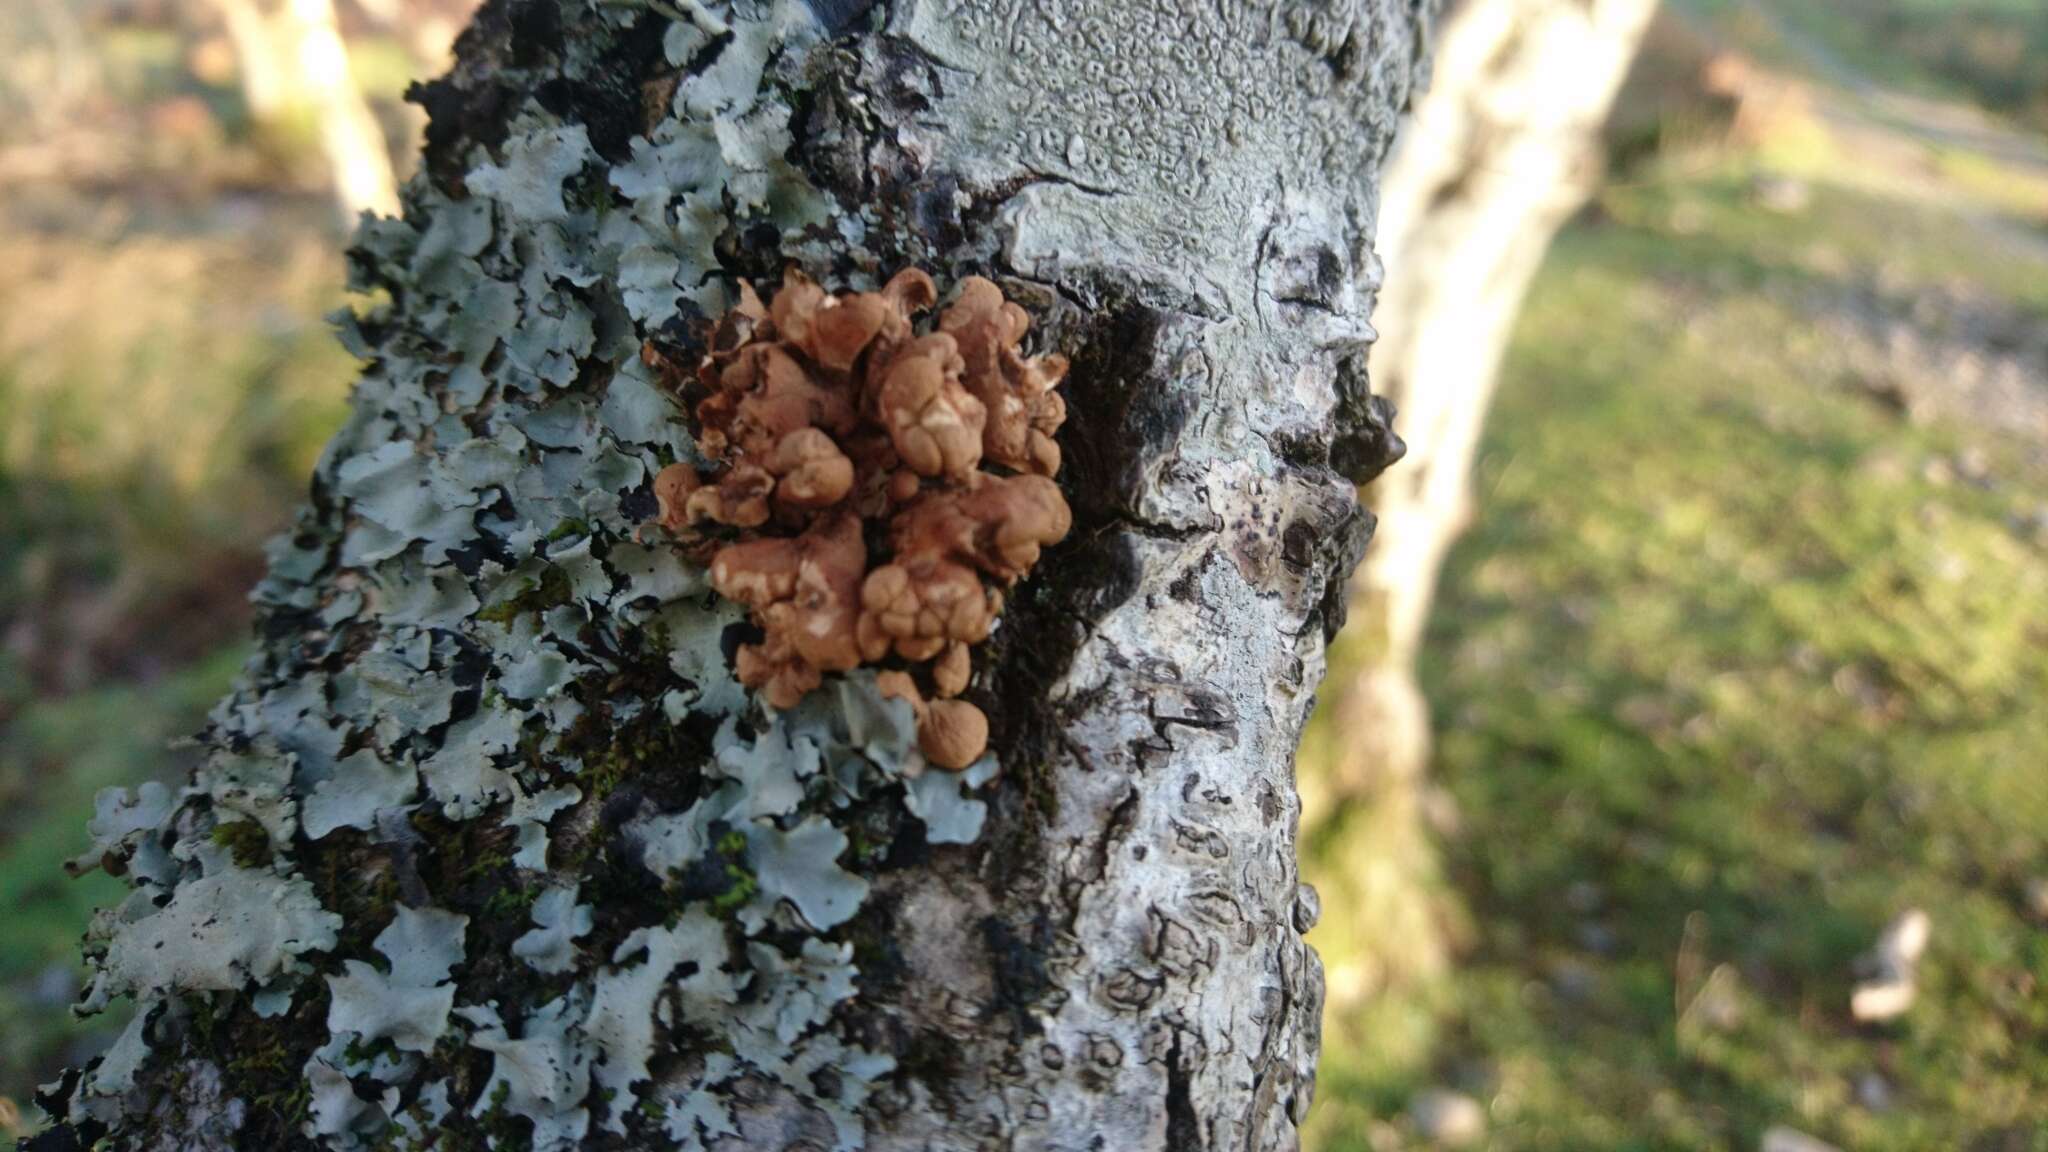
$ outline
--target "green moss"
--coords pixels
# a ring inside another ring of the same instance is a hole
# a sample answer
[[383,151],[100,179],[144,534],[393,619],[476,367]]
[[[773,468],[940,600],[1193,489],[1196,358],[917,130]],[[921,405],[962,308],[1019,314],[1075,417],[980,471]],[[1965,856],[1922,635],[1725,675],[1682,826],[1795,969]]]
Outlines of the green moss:
[[576,777],[587,797],[600,800],[610,795],[631,772],[632,764],[631,758],[622,750],[614,746],[607,749],[593,760],[588,761]]
[[711,907],[720,916],[730,916],[750,902],[758,890],[758,880],[743,864],[746,852],[746,839],[742,833],[736,830],[726,833],[713,847],[720,860],[728,883],[726,888],[711,898]]
[[531,1148],[532,1140],[531,1126],[529,1122],[511,1113],[506,1107],[510,1094],[510,1085],[502,1080],[493,1089],[488,1108],[480,1118],[477,1126],[483,1139],[483,1146],[493,1152],[518,1152]]
[[186,1019],[186,1049],[194,1055],[219,1063],[234,1091],[250,1104],[251,1126],[247,1134],[253,1147],[293,1136],[310,1108],[311,1094],[302,1069],[311,1050],[324,1039],[325,987],[316,980],[317,990],[282,1017],[265,1018],[256,1016],[246,999],[221,995],[196,1004]]
[[217,824],[210,837],[214,843],[228,850],[235,864],[245,868],[256,868],[268,866],[272,858],[271,842],[268,835],[259,824],[252,820],[236,820]]
[[346,1063],[354,1065],[368,1065],[383,1055],[396,1054],[396,1050],[389,1040],[384,1038],[367,1042],[359,1037],[352,1039],[343,1049],[342,1058]]
[[722,916],[732,915],[751,901],[759,885],[753,874],[737,864],[727,863],[724,868],[730,884],[727,888],[712,899],[711,903],[715,912]]
[[569,578],[558,568],[549,565],[516,594],[480,610],[475,614],[479,620],[506,625],[526,614],[538,615],[571,601],[573,594]]
[[314,885],[324,908],[342,915],[344,923],[338,950],[344,954],[361,954],[369,948],[371,940],[390,923],[398,897],[398,880],[389,867],[373,866],[379,859],[374,850],[364,846],[362,834],[345,828],[298,852],[299,869]]
[[[490,878],[512,868],[512,852],[498,847],[475,853],[464,858],[461,873],[462,878],[466,883]],[[488,899],[495,902],[506,890],[501,888],[494,891]]]
[[481,912],[482,917],[493,920],[524,920],[539,893],[538,888],[505,886],[495,891],[485,903]]

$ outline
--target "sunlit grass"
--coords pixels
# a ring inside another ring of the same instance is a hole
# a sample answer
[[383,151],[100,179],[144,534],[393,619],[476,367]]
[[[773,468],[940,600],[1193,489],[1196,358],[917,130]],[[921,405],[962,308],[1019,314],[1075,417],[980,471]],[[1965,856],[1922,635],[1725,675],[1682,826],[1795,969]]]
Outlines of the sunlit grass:
[[1938,169],[1947,180],[1973,198],[2025,221],[2048,227],[2048,174],[2025,170],[1967,150],[1950,148],[1937,151],[1936,160]]
[[1829,67],[1868,76],[1887,89],[1979,105],[2038,127],[2048,124],[2048,12],[2035,0],[1667,0],[1678,8],[1709,18],[1738,45],[1772,63],[1810,65],[1818,54]]
[[[1438,996],[1450,1006],[1429,1025],[1392,1032],[1407,1064],[1389,1075],[1365,1020],[1332,1019],[1315,1134],[1324,1150],[1382,1148],[1402,1138],[1397,1108],[1417,1085],[1449,1081],[1489,1103],[1497,1149],[1748,1149],[1770,1123],[1790,1123],[1856,1149],[1955,1147],[1995,1135],[2035,1149],[2048,1131],[2047,931],[2027,919],[2022,888],[2048,861],[2048,546],[2022,526],[2048,493],[2043,454],[1968,428],[1913,425],[1843,382],[1838,352],[1798,308],[1807,291],[1884,280],[1896,294],[1962,282],[2031,309],[2048,305],[2048,268],[1931,209],[1819,185],[1805,214],[1762,212],[1734,170],[1648,181],[1610,194],[1602,222],[1575,227],[1554,250],[1518,327],[1478,475],[1483,515],[1452,560],[1424,671],[1439,730],[1438,780],[1457,798],[1463,829],[1444,852],[1478,938]],[[1855,959],[1889,918],[1910,905],[1931,910],[1938,928],[1917,1005],[1899,1026],[1858,1029],[1845,1012]],[[1374,848],[1367,831],[1309,839],[1311,880],[1343,892]],[[1369,906],[1325,897],[1325,940],[1340,957],[1387,924]],[[1989,463],[1984,483],[1951,480],[1943,464],[1971,446]],[[1862,1077],[1879,1076],[1893,1097],[1886,1112],[1857,1102]],[[1419,1005],[1369,1007],[1397,1019]]]

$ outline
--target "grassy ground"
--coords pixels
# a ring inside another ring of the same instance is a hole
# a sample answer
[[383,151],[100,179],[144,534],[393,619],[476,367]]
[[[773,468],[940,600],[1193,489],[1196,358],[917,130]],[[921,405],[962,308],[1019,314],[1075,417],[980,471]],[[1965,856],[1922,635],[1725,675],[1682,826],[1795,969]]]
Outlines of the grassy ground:
[[[1435,771],[1458,816],[1442,847],[1448,912],[1467,934],[1453,973],[1415,993],[1344,1000],[1375,923],[1369,870],[1392,853],[1371,809],[1332,812],[1308,841],[1310,876],[1323,890],[1333,1001],[1313,1142],[1326,1152],[1404,1147],[1416,1139],[1400,1110],[1418,1087],[1447,1083],[1487,1105],[1492,1149],[1751,1149],[1770,1125],[1785,1123],[1852,1149],[2048,1149],[2048,927],[2029,910],[2028,884],[2048,873],[2048,445],[1970,405],[1905,403],[1899,392],[1935,398],[2010,350],[1960,334],[1953,302],[1967,299],[2006,333],[2048,328],[2048,247],[2032,219],[1960,182],[1917,196],[1879,194],[1844,173],[1869,159],[1802,124],[1803,147],[1759,153],[1813,181],[1811,204],[1792,214],[1764,210],[1752,194],[1758,156],[1657,164],[1613,189],[1555,247],[1519,324],[1479,468],[1480,521],[1452,559],[1424,673],[1441,739]],[[1858,955],[1907,907],[1930,910],[1936,927],[1915,1007],[1895,1025],[1856,1026],[1846,1010]],[[2048,389],[2048,356],[2035,344],[2032,385]],[[1873,380],[1902,362],[1923,368],[1913,380]],[[1858,343],[1910,340],[1917,359]]]
[[[2048,10],[2034,0],[1767,0],[1676,0],[1680,6],[1721,18],[1741,43],[1783,63],[1810,67],[1818,51],[1824,65],[1880,83],[1889,90],[1976,104],[2039,129],[2048,128]],[[1787,35],[1799,41],[1796,51],[1783,51]]]

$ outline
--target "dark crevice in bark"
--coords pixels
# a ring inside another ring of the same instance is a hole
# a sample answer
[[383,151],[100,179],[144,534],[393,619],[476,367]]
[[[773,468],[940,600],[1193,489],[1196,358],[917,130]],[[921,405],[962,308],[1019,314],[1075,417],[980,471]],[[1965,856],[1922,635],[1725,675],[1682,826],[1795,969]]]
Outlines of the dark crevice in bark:
[[1038,1034],[1043,1030],[1031,1013],[1054,984],[1047,972],[1047,953],[1052,937],[1051,922],[1042,908],[1021,928],[997,916],[984,919],[980,928],[994,978],[996,995],[991,1014],[1006,1016],[1017,1040]]
[[1166,1119],[1165,1148],[1170,1152],[1203,1152],[1205,1146],[1190,1087],[1189,1077],[1184,1062],[1183,1045],[1184,1033],[1175,1027],[1171,1044],[1165,1056],[1167,1081],[1165,1107]]
[[1168,381],[1155,379],[1153,370],[1167,316],[1155,308],[1128,303],[1104,309],[1074,360],[1068,404],[1072,414],[1064,440],[1063,470],[1078,522],[1119,517],[1138,520],[1134,505],[1142,466],[1169,453],[1196,408],[1196,396]]
[[1354,501],[1352,507],[1338,524],[1320,528],[1315,545],[1317,559],[1323,566],[1324,589],[1315,615],[1319,618],[1325,640],[1334,640],[1345,624],[1348,612],[1352,572],[1356,569],[1372,539],[1377,526],[1377,519],[1371,511]]
[[791,126],[793,142],[788,157],[816,186],[844,204],[864,203],[872,196],[874,175],[868,153],[878,134],[872,108],[863,106],[869,95],[858,87],[858,58],[836,50],[816,67],[821,76],[816,84],[791,95]]
[[876,0],[805,0],[828,36],[836,36],[850,29],[874,8]]

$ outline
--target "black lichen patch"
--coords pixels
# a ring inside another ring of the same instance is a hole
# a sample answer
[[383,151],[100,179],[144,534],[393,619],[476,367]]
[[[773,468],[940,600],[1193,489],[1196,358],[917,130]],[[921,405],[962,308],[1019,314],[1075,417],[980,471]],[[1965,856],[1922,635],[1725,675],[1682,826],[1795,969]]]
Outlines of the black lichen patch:
[[847,939],[854,945],[854,964],[860,969],[862,985],[870,994],[879,998],[890,998],[904,990],[909,971],[902,952],[902,934],[898,926],[898,899],[890,889],[883,887],[871,893],[861,912],[846,930]]
[[767,283],[779,278],[787,264],[787,258],[783,251],[781,231],[771,223],[759,221],[744,226],[728,225],[713,243],[723,269],[743,279]]
[[558,0],[513,0],[508,6],[508,21],[511,32],[511,62],[514,67],[525,69],[541,67],[560,55],[564,48],[562,12]]
[[964,244],[965,234],[962,220],[959,182],[952,173],[940,171],[906,190],[905,201],[909,210],[909,225],[930,245],[941,250],[954,250]]
[[807,0],[807,4],[828,36],[835,37],[850,29],[871,11],[874,6],[874,0]]
[[1033,1012],[1054,985],[1047,969],[1047,956],[1052,940],[1052,923],[1042,908],[1029,923],[1020,927],[994,916],[983,919],[980,928],[994,983],[994,999],[989,1011],[1007,1017],[1015,1037],[1035,1036],[1043,1030]]
[[428,113],[423,152],[424,165],[436,185],[450,196],[460,196],[474,145],[495,150],[508,136],[512,117],[518,112],[516,77],[503,74],[507,66],[524,69],[536,66],[538,45],[532,35],[515,35],[515,26],[532,18],[521,15],[522,10],[542,6],[535,0],[486,0],[455,44],[457,60],[479,62],[482,66],[460,67],[445,77],[411,85],[405,97]]
[[903,1033],[894,1044],[885,1045],[897,1061],[898,1078],[920,1081],[942,1099],[950,1093],[967,1059],[966,1049],[956,1038],[934,1029],[920,1029]]
[[430,177],[444,193],[456,198],[462,194],[467,153],[472,144],[495,149],[508,137],[515,89],[510,83],[483,81],[465,85],[446,77],[412,84],[405,93],[406,100],[421,107],[429,117],[423,140],[423,163]]
[[[19,1152],[89,1152],[97,1147],[106,1134],[105,1126],[96,1121],[87,1120],[76,1124],[58,1124],[23,1139],[18,1146]],[[69,1069],[57,1080],[38,1093],[36,1100],[38,1106],[53,1114],[61,1115],[66,1103],[76,1092],[82,1073],[78,1068]]]
[[873,175],[869,166],[868,151],[879,129],[872,113],[857,99],[850,77],[858,61],[849,55],[838,54],[824,67],[818,83],[794,95],[791,122],[793,141],[790,157],[812,183],[844,204],[866,204],[871,197]]
[[[565,121],[584,125],[593,148],[609,163],[622,163],[631,156],[631,140],[643,131],[643,86],[667,66],[662,50],[664,18],[649,12],[605,48],[592,69],[557,75],[538,86],[534,96],[542,106]],[[559,9],[553,0],[537,0],[525,7],[554,11],[559,21]],[[559,27],[554,37],[559,43]]]

